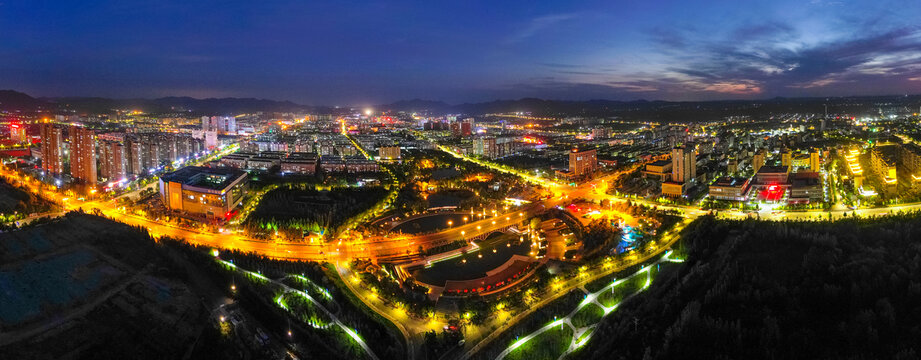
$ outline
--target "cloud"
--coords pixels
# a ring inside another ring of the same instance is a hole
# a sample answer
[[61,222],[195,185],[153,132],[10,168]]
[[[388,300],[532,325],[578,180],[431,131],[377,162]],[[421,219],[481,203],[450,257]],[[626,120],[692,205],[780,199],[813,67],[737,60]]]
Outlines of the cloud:
[[719,82],[705,86],[703,90],[720,93],[740,95],[759,94],[763,91],[757,83],[749,81],[748,82],[742,81],[744,82]]
[[736,95],[757,95],[767,93],[781,95],[788,89],[827,89],[838,84],[921,77],[921,27],[904,27],[881,32],[846,36],[810,45],[804,39],[808,35],[785,23],[771,22],[762,24],[747,25],[730,31],[721,37],[699,39],[692,42],[690,36],[676,32],[671,33],[656,29],[649,32],[659,45],[668,65],[663,73],[642,79],[659,83],[660,88],[706,91]]
[[581,65],[572,64],[556,63],[540,63],[537,65],[540,65],[552,68],[556,68],[569,69],[581,67]]
[[506,43],[517,43],[532,37],[543,30],[565,21],[573,19],[577,17],[578,13],[566,13],[562,14],[555,14],[542,16],[531,19],[526,25],[506,38]]
[[842,6],[845,4],[841,1],[825,0],[811,0],[809,4],[820,6]]
[[795,31],[793,27],[785,23],[773,21],[756,24],[751,24],[737,28],[731,34],[729,38],[738,41],[766,40],[776,41],[783,38],[788,38],[795,35]]
[[647,35],[651,41],[655,44],[661,45],[669,49],[685,49],[688,45],[689,40],[680,32],[672,28],[667,28],[657,27],[648,31]]
[[692,28],[651,29],[648,38],[654,43],[659,57],[639,70],[624,67],[610,68],[562,63],[541,63],[558,77],[545,81],[531,81],[527,86],[519,84],[526,94],[564,94],[568,91],[595,98],[606,95],[610,98],[633,99],[640,98],[697,99],[748,98],[798,95],[813,96],[870,92],[890,93],[913,88],[921,79],[921,27],[901,27],[878,32],[859,32],[822,37],[820,42],[813,34],[783,22],[767,22],[759,24],[749,24],[707,36]]

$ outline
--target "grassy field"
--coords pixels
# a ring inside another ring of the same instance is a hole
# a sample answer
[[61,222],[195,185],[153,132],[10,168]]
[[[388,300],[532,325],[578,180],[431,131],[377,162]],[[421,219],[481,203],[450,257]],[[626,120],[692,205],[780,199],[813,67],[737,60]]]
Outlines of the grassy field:
[[551,359],[557,359],[561,355],[569,348],[573,334],[572,329],[565,325],[561,327],[554,327],[544,332],[507,354],[504,359],[509,360]]

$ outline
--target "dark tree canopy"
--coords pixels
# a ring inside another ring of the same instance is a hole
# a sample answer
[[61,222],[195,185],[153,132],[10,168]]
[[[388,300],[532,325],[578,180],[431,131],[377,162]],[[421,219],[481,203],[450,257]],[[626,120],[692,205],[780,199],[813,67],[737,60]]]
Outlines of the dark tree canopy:
[[921,234],[921,213],[874,219],[850,219],[834,222],[773,222],[716,220],[711,217],[701,218],[686,229],[682,245],[688,255],[686,263],[663,268],[648,291],[625,303],[596,329],[591,342],[575,356],[580,358],[665,359],[877,359],[917,359],[921,345],[921,245],[916,234]]

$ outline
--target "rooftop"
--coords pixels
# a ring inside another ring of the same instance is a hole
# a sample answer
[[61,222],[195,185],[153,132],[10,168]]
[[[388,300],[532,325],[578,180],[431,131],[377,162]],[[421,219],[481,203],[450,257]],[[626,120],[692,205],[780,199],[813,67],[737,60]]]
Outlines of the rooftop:
[[820,184],[821,180],[820,181],[819,173],[813,172],[800,172],[793,175],[792,183],[793,187],[815,186]]
[[294,153],[289,154],[286,159],[287,161],[296,160],[309,160],[316,161],[318,157],[316,153],[315,153],[294,152]]
[[737,177],[725,176],[727,177],[722,177],[718,179],[712,184],[713,186],[730,187],[738,187],[745,186],[749,179],[742,177]]
[[161,176],[161,179],[165,182],[176,182],[191,186],[215,190],[223,190],[239,179],[246,177],[246,173],[239,170],[228,168],[213,168],[189,166]]
[[758,171],[759,174],[768,173],[789,173],[789,166],[768,166],[766,165],[761,167]]
[[590,151],[596,150],[597,149],[593,146],[584,146],[580,148],[573,148],[571,152],[576,153]]

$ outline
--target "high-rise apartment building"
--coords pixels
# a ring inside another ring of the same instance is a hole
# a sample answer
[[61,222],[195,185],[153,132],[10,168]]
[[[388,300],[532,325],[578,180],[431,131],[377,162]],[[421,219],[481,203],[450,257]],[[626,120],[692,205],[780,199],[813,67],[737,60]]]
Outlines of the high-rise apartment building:
[[674,182],[683,183],[689,182],[697,176],[696,171],[696,151],[693,146],[687,145],[676,147],[672,150],[672,176],[671,180]]
[[234,134],[237,132],[236,119],[235,117],[204,116],[201,118],[202,124],[202,130],[205,132],[214,131],[220,134]]
[[125,149],[127,159],[126,163],[127,167],[126,171],[131,174],[137,175],[141,175],[145,174],[144,162],[145,154],[142,142],[137,138],[130,138],[126,140]]
[[469,136],[474,132],[475,124],[475,119],[471,117],[472,118],[465,118],[461,126],[461,130],[462,136]]
[[766,150],[762,149],[756,152],[753,157],[752,162],[753,172],[756,174],[765,163],[767,154]]
[[781,166],[785,166],[789,167],[792,166],[792,162],[793,156],[792,151],[789,149],[784,149],[781,155]]
[[810,163],[810,170],[813,172],[818,172],[820,169],[820,159],[818,150],[814,149],[809,153]]
[[480,137],[473,140],[473,151],[474,155],[483,156],[492,159],[496,158],[498,155],[498,150],[496,141],[496,137]]
[[72,177],[76,180],[80,180],[89,184],[96,184],[97,180],[95,132],[92,130],[76,126],[71,127],[71,151],[70,155],[71,171]]
[[42,169],[48,173],[52,174],[59,175],[63,172],[63,128],[50,124],[41,124],[40,129],[41,145]]
[[144,143],[147,155],[145,158],[145,162],[144,167],[149,170],[155,168],[159,167],[161,163],[160,147],[158,143],[149,141]]
[[118,181],[126,177],[127,172],[126,170],[127,160],[125,146],[116,141],[105,141],[100,144],[100,150],[101,156],[100,161],[101,175],[108,181]]
[[613,134],[612,129],[603,127],[592,128],[592,138],[595,139],[604,139],[612,137]]
[[730,174],[734,174],[738,172],[738,162],[736,159],[730,158],[727,162],[727,172]]

